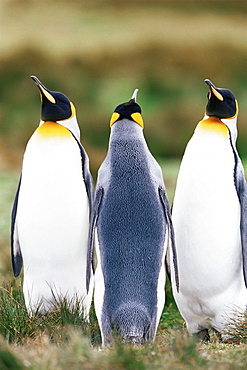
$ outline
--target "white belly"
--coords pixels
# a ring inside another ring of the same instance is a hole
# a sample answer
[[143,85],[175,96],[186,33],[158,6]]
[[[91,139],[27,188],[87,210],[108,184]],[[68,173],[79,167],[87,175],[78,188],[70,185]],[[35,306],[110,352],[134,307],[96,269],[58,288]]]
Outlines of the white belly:
[[78,145],[72,137],[60,144],[59,139],[39,140],[34,136],[30,140],[24,157],[21,186],[19,195],[17,215],[17,227],[24,267],[24,291],[26,303],[29,299],[30,304],[36,304],[41,297],[47,299],[51,298],[51,289],[60,296],[67,296],[70,300],[76,292],[79,298],[86,296],[86,286],[85,282],[86,270],[89,211],[89,204],[85,186],[82,175],[81,159]]
[[174,294],[181,311],[185,318],[189,321],[193,312],[197,315],[214,317],[223,306],[238,305],[244,307],[246,300],[245,286],[243,278],[240,231],[240,206],[234,183],[234,156],[229,140],[217,134],[208,133],[208,141],[205,133],[201,136],[197,133],[192,138],[188,145],[181,165],[174,199],[172,217],[174,226],[180,282],[180,291],[178,295],[174,288]]

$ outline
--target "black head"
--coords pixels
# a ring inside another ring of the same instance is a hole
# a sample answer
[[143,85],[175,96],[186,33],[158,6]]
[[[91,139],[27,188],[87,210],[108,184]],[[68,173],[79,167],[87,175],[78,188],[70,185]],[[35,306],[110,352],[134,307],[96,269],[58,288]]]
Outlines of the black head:
[[127,102],[121,104],[116,107],[110,121],[110,126],[111,126],[116,122],[125,119],[131,120],[135,122],[141,126],[143,129],[144,125],[143,120],[141,114],[141,110],[140,106],[136,103],[136,98],[138,91],[138,89],[136,89],[133,94],[131,99]]
[[48,90],[39,80],[35,75],[30,77],[34,80],[40,91],[42,105],[41,110],[41,120],[46,121],[51,121],[53,122],[65,120],[74,116],[75,112],[75,107],[65,95],[61,93]]
[[207,96],[208,98],[208,102],[206,106],[206,114],[209,116],[214,116],[220,119],[228,118],[232,118],[238,114],[238,106],[237,101],[235,97],[231,91],[226,89],[220,88],[216,88],[210,80],[206,79],[204,80],[209,87],[209,91]]

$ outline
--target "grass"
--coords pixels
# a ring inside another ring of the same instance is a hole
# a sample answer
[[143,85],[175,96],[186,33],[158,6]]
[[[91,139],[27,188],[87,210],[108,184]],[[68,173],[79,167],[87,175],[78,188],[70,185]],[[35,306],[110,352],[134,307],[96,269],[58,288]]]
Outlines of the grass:
[[73,302],[68,302],[65,300],[60,300],[51,305],[51,313],[41,316],[34,313],[32,317],[29,316],[25,307],[24,299],[22,291],[22,285],[15,282],[11,282],[2,286],[0,292],[0,300],[1,304],[0,311],[0,334],[10,343],[19,343],[23,344],[28,339],[34,339],[41,335],[41,333],[46,333],[52,342],[59,343],[61,339],[65,340],[63,330],[64,327],[68,326],[80,328],[83,334],[89,336],[90,334],[90,328],[88,323],[83,318],[80,307],[80,303],[77,299]]
[[[72,370],[80,368],[91,370],[102,368],[102,370],[107,369],[148,370],[173,369],[215,369],[220,370],[245,369],[247,360],[246,344],[247,340],[247,317],[242,317],[234,323],[236,330],[232,331],[230,339],[226,342],[220,342],[216,336],[212,335],[212,341],[208,344],[198,343],[187,333],[184,322],[179,313],[174,302],[169,281],[166,287],[166,304],[162,314],[155,342],[146,344],[138,348],[130,345],[123,345],[116,337],[111,348],[102,350],[100,333],[93,307],[90,313],[90,325],[84,321],[79,311],[79,305],[75,304],[73,308],[68,302],[57,302],[54,312],[41,316],[35,316],[29,317],[26,310],[21,285],[21,278],[13,279],[10,265],[9,246],[8,236],[9,232],[9,214],[19,175],[9,170],[2,170],[0,177],[0,197],[2,201],[0,211],[0,221],[2,233],[1,252],[1,262],[6,261],[6,266],[2,266],[2,274],[0,288],[0,369],[10,369],[17,370],[21,369],[42,370],[52,369],[57,370],[70,368]],[[174,160],[160,160],[167,185],[170,200],[172,199],[179,162]]]

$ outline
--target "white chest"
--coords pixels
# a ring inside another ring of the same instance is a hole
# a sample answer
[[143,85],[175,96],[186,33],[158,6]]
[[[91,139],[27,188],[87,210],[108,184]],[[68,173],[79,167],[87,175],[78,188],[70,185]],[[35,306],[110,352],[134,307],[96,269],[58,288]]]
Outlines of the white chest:
[[[43,250],[43,245],[57,245],[59,250],[63,244],[67,249],[68,253],[72,252],[66,246],[74,240],[74,244],[78,247],[82,238],[86,239],[89,213],[89,204],[85,184],[83,177],[80,151],[78,145],[72,136],[65,139],[56,138],[42,139],[34,135],[30,140],[27,146],[23,162],[22,177],[18,203],[17,220],[22,247],[32,245],[34,240],[39,241]],[[36,245],[38,249],[38,243]]]
[[[197,130],[187,146],[180,168],[174,200],[172,215],[174,226],[180,273],[186,275],[190,281],[198,273],[202,280],[209,275],[213,280],[217,277],[218,281],[222,279],[222,284],[227,284],[232,277],[241,270],[240,214],[240,206],[234,182],[234,168],[235,164],[234,155],[228,136],[218,132]],[[227,270],[227,276],[222,272]]]
[[235,165],[234,154],[229,139],[215,133],[205,133],[201,134],[196,132],[188,144],[182,161],[177,182],[176,197],[188,192],[192,195],[193,193],[193,199],[204,203],[214,199],[219,201],[226,196],[229,196],[229,192],[236,193],[234,183],[234,169]]

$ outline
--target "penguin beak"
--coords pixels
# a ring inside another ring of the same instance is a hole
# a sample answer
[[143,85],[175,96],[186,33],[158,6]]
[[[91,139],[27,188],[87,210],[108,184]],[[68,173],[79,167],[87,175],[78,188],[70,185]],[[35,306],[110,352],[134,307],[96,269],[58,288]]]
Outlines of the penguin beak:
[[30,76],[34,81],[38,87],[40,91],[41,97],[41,102],[44,96],[49,102],[51,102],[53,104],[57,103],[55,99],[49,91],[39,80],[36,76]]
[[210,90],[209,100],[211,97],[211,93],[213,93],[216,98],[221,101],[225,100],[224,99],[222,95],[217,91],[217,89],[209,79],[205,79],[204,82],[209,86]]
[[139,89],[135,89],[133,94],[129,102],[137,103],[136,102],[137,96]]
[[[137,113],[132,113],[131,116],[134,121],[143,128],[144,128],[144,123],[142,117],[140,113],[136,112]],[[137,95],[139,91],[139,89],[135,89],[133,94],[129,102],[132,103],[136,103]]]

